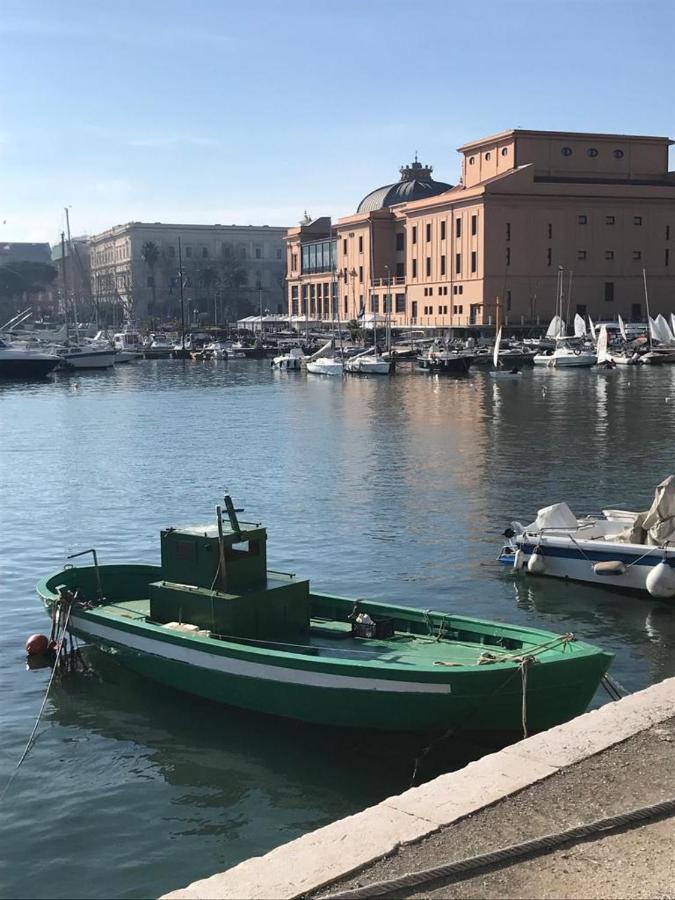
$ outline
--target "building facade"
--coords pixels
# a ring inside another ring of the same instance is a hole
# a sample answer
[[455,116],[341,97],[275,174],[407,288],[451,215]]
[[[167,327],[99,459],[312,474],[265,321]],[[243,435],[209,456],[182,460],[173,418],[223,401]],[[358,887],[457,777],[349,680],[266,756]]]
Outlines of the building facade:
[[274,312],[281,312],[285,305],[285,279],[284,228],[267,226],[179,225],[134,222],[112,228],[90,238],[91,288],[93,299],[99,309],[118,308],[126,318],[170,318],[179,316],[178,243],[180,238],[186,311],[189,318],[220,323],[234,320],[248,311],[259,311],[260,306]]
[[[643,269],[647,277],[651,314],[668,313],[675,307],[675,178],[668,170],[669,138],[618,135],[511,130],[461,146],[461,177],[454,187],[431,180],[431,169],[415,163],[401,170],[401,182],[372,191],[360,204],[355,214],[332,223],[327,217],[289,230],[287,237],[288,297],[290,312],[317,318],[355,319],[390,313],[392,325],[447,328],[491,325],[498,319],[512,325],[545,323],[555,313],[559,284],[563,284],[563,316],[569,320],[577,313],[599,319],[645,320],[646,312]],[[326,284],[332,283],[332,306],[325,308]],[[428,182],[424,192],[409,187],[412,180]],[[331,246],[328,255],[317,250],[321,242]]]

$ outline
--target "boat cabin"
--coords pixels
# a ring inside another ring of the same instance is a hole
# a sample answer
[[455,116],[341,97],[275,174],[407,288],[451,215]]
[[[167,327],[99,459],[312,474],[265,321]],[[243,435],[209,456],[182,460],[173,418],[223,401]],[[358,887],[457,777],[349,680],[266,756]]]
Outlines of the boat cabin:
[[297,579],[293,575],[268,571],[266,555],[267,532],[260,524],[239,523],[234,515],[228,529],[223,524],[166,529],[161,532],[161,562],[162,580],[150,584],[150,619],[162,624],[176,623],[178,627],[190,626],[210,632],[213,636],[277,641],[297,637],[308,630],[310,621],[309,581]]

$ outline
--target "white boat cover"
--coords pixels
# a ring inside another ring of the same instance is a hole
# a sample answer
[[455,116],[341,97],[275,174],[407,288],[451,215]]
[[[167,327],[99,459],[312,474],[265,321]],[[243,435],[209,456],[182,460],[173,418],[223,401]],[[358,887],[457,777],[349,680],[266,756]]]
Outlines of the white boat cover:
[[647,512],[641,526],[647,531],[647,539],[645,543],[656,546],[666,543],[675,543],[675,476],[671,475],[657,486],[653,503]]
[[566,503],[562,502],[538,510],[537,519],[524,529],[528,532],[538,532],[544,529],[575,529],[579,526],[576,518]]

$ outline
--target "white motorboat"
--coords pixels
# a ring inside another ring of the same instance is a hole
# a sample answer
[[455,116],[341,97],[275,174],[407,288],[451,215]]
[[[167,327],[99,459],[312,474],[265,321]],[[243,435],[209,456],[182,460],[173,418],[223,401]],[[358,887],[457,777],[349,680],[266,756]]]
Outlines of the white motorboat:
[[649,510],[639,513],[613,509],[603,510],[601,515],[578,519],[566,503],[558,503],[540,510],[534,522],[526,527],[515,521],[505,533],[509,542],[502,549],[500,561],[528,574],[577,580],[604,586],[645,592],[654,597],[665,599],[675,599],[675,476],[671,475],[657,486],[653,503]]
[[306,367],[307,371],[313,374],[341,377],[344,373],[344,364],[341,358],[334,357],[321,357],[307,362]]
[[114,348],[89,345],[77,345],[61,349],[57,351],[64,368],[71,369],[105,369],[113,366],[117,352]]
[[171,357],[174,349],[174,341],[170,340],[165,334],[158,333],[152,336],[152,340],[144,346],[143,351],[145,359],[166,359]]
[[301,348],[293,347],[288,353],[274,357],[271,363],[272,368],[280,370],[300,370],[305,356]]
[[117,351],[115,358],[115,364],[127,363],[138,360],[143,358],[143,345],[141,337],[137,332],[128,330],[120,333],[113,334],[112,345]]
[[391,371],[391,361],[375,354],[374,354],[371,349],[359,354],[345,361],[344,367],[346,372],[362,375],[388,375]]
[[41,378],[46,376],[54,370],[61,360],[56,354],[47,352],[8,342],[0,338],[0,378]]
[[578,339],[559,337],[555,341],[555,348],[535,355],[533,361],[536,366],[545,366],[549,368],[584,367],[594,366],[597,362],[597,356],[595,350],[587,346]]

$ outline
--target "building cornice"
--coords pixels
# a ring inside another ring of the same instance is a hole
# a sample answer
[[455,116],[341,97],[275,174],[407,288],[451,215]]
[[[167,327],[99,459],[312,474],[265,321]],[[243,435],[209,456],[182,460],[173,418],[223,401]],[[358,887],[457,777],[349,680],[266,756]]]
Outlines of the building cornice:
[[666,143],[670,145],[675,142],[668,137],[662,136],[649,136],[624,134],[550,131],[519,129],[510,129],[466,143],[457,148],[457,152],[463,153],[487,145],[491,145],[497,142],[508,140],[518,136],[529,137],[540,137],[556,139],[592,139],[596,141],[619,141]]

